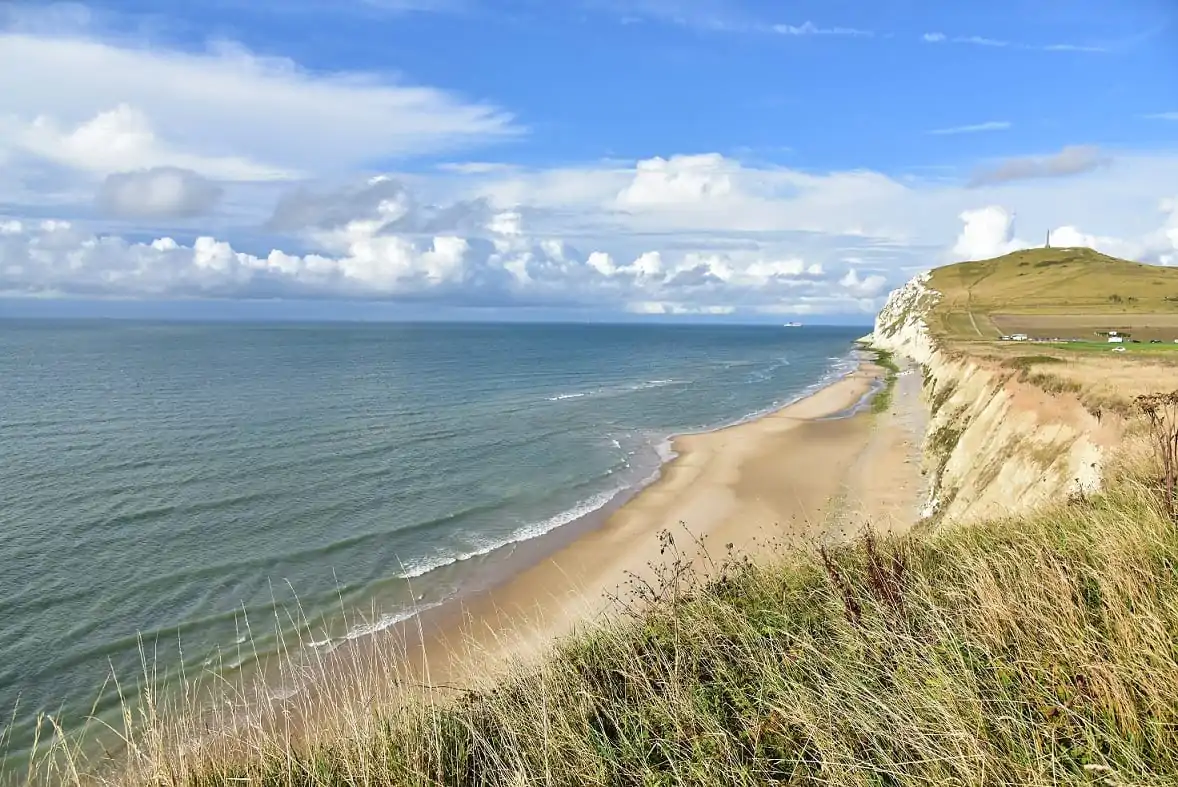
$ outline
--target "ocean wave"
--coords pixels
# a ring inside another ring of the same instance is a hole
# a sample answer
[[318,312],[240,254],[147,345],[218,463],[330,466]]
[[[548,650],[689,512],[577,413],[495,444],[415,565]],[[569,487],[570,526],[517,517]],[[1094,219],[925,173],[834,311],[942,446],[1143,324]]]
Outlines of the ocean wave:
[[[621,487],[596,494],[573,507],[545,519],[518,528],[507,537],[458,554],[440,556],[417,563],[404,566],[405,571],[397,576],[403,579],[414,579],[441,568],[488,554],[495,550],[512,544],[534,539],[602,508],[627,487]],[[339,637],[328,637],[306,643],[309,647],[330,653],[346,642],[373,635],[442,605],[448,599],[444,599],[381,615],[377,620],[352,627],[347,633]]]
[[669,385],[686,384],[690,382],[672,379],[656,379],[636,383],[598,388],[587,391],[568,392],[546,397],[547,401],[554,402],[587,397],[603,397],[623,395],[629,393],[664,387]]
[[369,621],[353,626],[344,635],[337,637],[326,637],[321,640],[316,640],[306,643],[308,647],[330,653],[345,643],[377,634],[427,611],[441,606],[445,600],[418,605],[395,612],[383,614],[374,621]]
[[411,563],[403,566],[404,570],[398,577],[404,579],[412,579],[444,567],[488,554],[505,546],[533,539],[564,525],[568,524],[603,507],[627,487],[618,487],[594,495],[571,508],[540,521],[522,526],[513,531],[508,537],[483,544],[471,550],[456,554],[440,555],[415,563]]
[[589,393],[581,392],[577,393],[560,394],[549,398],[546,401],[560,401],[564,400],[584,397],[590,395]]

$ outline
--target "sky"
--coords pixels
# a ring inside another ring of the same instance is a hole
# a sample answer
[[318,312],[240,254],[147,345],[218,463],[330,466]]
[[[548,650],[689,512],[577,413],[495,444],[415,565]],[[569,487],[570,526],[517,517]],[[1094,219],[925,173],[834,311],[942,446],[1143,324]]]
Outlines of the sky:
[[1178,5],[1168,0],[274,0],[100,0],[89,4],[0,2],[0,315],[365,319],[660,320],[868,323],[890,290],[926,268],[1037,245],[1081,246],[1157,264],[1178,264]]

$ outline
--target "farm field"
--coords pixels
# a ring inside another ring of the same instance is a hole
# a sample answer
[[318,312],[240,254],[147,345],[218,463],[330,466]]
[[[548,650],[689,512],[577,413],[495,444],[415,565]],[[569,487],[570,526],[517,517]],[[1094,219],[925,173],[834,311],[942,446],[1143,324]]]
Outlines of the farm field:
[[1113,352],[1123,349],[1126,353],[1172,355],[1178,352],[1178,345],[1172,342],[1166,343],[1152,344],[1147,342],[1118,344],[1100,341],[1092,342],[1070,342],[1048,343],[1044,346],[1056,349],[1074,352]]
[[1178,338],[1178,313],[1162,314],[1138,314],[1111,313],[1070,315],[1050,314],[998,314],[988,315],[988,321],[1003,335],[1022,333],[1034,338],[1087,339],[1098,343],[1097,333],[1113,330],[1130,335],[1145,342],[1154,339],[1170,342]]

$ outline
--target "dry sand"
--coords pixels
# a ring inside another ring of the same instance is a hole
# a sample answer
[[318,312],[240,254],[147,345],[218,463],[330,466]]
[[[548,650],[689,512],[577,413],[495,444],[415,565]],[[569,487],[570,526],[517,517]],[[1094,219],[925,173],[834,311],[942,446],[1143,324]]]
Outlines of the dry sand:
[[[757,559],[775,550],[838,537],[870,520],[887,523],[879,529],[895,530],[914,521],[920,485],[918,454],[921,432],[918,377],[902,376],[891,412],[879,417],[867,412],[837,418],[864,399],[883,370],[865,363],[854,373],[808,397],[762,418],[716,431],[677,437],[673,444],[677,457],[664,467],[661,477],[608,517],[603,525],[491,590],[463,600],[461,606],[422,620],[432,682],[454,682],[458,675],[491,675],[497,657],[525,658],[542,652],[554,640],[616,608],[608,598],[626,591],[628,576],[652,577],[654,566],[666,564],[659,533],[669,529],[679,548],[704,575],[730,551]],[[477,670],[464,669],[461,664],[478,664]]]

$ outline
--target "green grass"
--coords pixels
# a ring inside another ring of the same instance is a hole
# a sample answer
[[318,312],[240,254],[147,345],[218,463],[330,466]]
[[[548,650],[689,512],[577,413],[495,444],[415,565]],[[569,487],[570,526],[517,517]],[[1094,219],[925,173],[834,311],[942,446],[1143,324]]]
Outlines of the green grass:
[[[820,555],[808,550],[787,553],[774,565],[728,562],[717,579],[702,586],[680,571],[668,571],[656,602],[564,642],[538,666],[522,667],[493,689],[469,693],[456,701],[353,708],[349,723],[323,729],[304,746],[246,725],[217,748],[199,749],[199,729],[189,729],[184,757],[164,734],[136,739],[126,770],[103,783],[143,785],[335,787],[366,785],[922,785],[1175,784],[1178,776],[1178,530],[1159,513],[1153,493],[1129,481],[1111,494],[1054,508],[1032,517],[900,539],[863,539]],[[61,768],[57,783],[91,783]]]
[[935,269],[928,286],[942,294],[930,316],[930,326],[934,333],[945,338],[961,340],[995,339],[1000,333],[989,317],[996,314],[1042,315],[1178,314],[1178,269],[1149,265],[1110,257],[1089,249],[1052,249],[1023,250],[990,260],[960,263]]
[[900,369],[896,363],[892,352],[876,348],[869,348],[874,355],[873,363],[885,369],[884,380],[884,387],[876,393],[871,402],[872,413],[878,414],[886,412],[890,408],[894,395],[894,390]]
[[1161,354],[1166,355],[1178,352],[1178,343],[1128,343],[1120,344],[1104,342],[1063,342],[1061,343],[1048,343],[1047,346],[1057,349],[1089,353],[1095,352],[1104,353],[1110,353],[1119,347],[1123,347],[1126,353],[1151,354]]

